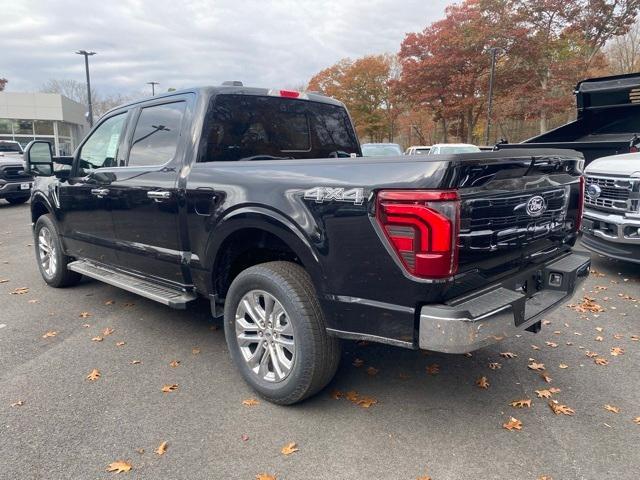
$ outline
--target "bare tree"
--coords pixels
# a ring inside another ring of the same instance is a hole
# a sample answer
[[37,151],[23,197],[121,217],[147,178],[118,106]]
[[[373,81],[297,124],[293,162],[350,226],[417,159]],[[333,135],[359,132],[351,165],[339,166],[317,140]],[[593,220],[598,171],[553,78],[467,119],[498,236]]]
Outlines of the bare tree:
[[8,82],[8,80],[4,78],[0,78],[0,91],[3,91],[5,87]]
[[605,50],[612,74],[620,74],[631,73],[640,71],[640,23],[636,23],[625,35],[614,37]]

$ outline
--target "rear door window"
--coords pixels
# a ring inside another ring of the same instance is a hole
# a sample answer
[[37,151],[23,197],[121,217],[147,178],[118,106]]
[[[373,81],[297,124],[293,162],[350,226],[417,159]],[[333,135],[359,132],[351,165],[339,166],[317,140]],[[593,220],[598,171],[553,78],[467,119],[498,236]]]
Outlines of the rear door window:
[[345,109],[339,106],[324,103],[264,96],[221,94],[213,99],[205,120],[199,161],[273,160],[278,159],[338,157],[347,157],[358,152],[358,143]]
[[185,101],[151,106],[142,108],[133,134],[129,157],[128,166],[162,165],[172,160],[176,154],[186,105]]

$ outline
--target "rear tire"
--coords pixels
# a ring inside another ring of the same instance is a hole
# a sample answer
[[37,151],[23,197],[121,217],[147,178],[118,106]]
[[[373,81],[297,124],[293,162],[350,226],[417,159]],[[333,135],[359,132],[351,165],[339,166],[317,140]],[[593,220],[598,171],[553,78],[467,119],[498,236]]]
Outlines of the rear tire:
[[50,214],[40,216],[37,220],[34,230],[34,240],[37,261],[40,272],[47,285],[57,288],[72,286],[78,284],[83,276],[79,273],[68,270],[66,265],[74,260],[63,253],[61,241],[55,224]]
[[245,380],[259,395],[276,404],[287,405],[299,402],[317,393],[329,383],[335,374],[340,360],[340,343],[338,339],[327,334],[323,315],[311,279],[304,269],[294,263],[278,261],[253,266],[240,273],[231,284],[225,302],[224,326],[226,339],[232,359]]
[[6,198],[7,202],[9,202],[11,204],[22,204],[28,201],[30,197],[29,196],[26,196],[22,197],[10,197]]

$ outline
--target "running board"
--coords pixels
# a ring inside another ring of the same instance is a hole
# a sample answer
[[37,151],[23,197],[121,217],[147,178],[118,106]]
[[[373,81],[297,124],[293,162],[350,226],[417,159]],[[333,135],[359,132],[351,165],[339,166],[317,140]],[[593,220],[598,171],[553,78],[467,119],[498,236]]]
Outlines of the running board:
[[100,265],[100,266],[85,260],[78,260],[68,264],[66,268],[86,276],[120,288],[166,305],[176,309],[185,309],[187,303],[196,299],[197,294],[156,284],[150,281],[141,279],[137,277]]

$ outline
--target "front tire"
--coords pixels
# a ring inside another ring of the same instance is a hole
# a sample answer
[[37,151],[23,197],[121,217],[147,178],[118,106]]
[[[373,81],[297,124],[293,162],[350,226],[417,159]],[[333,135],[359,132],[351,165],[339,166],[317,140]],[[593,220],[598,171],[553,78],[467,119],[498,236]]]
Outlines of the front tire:
[[63,253],[59,235],[55,224],[50,215],[41,215],[37,220],[34,230],[36,257],[41,275],[47,284],[55,288],[59,288],[76,285],[82,278],[82,274],[68,270],[67,266],[73,259],[67,256]]
[[327,334],[323,316],[311,279],[304,269],[294,263],[277,261],[253,266],[240,273],[231,284],[225,302],[225,335],[232,359],[247,383],[260,395],[273,403],[287,405],[299,402],[317,393],[328,384],[336,372],[340,358],[340,345],[339,340]]

